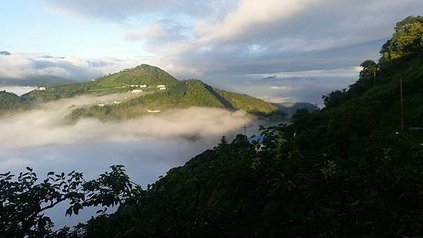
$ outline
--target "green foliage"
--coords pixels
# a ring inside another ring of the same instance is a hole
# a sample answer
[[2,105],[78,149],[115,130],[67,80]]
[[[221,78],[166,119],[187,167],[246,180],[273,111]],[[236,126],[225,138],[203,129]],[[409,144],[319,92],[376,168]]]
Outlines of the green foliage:
[[277,111],[276,107],[259,99],[257,99],[247,95],[228,92],[218,89],[213,88],[199,80],[186,80],[175,85],[162,92],[161,91],[154,93],[145,95],[116,105],[94,106],[76,109],[67,116],[66,120],[70,122],[74,122],[83,117],[93,117],[104,121],[111,120],[117,120],[131,118],[147,114],[147,110],[159,110],[163,111],[168,109],[185,108],[193,106],[223,108],[230,110],[244,110],[250,113],[266,115],[273,113]]
[[93,86],[92,82],[86,82],[84,83],[80,83],[64,85],[59,86],[55,87],[49,87],[45,90],[34,90],[26,94],[22,95],[22,98],[27,101],[32,103],[37,102],[45,102],[57,100],[67,98],[73,97],[89,93]]
[[68,174],[49,172],[46,177],[42,182],[38,182],[37,176],[30,167],[27,171],[19,174],[17,178],[9,172],[4,174],[0,174],[0,237],[43,237],[52,234],[52,227],[53,223],[49,217],[44,214],[45,211],[54,207],[60,203],[67,201],[70,205],[66,211],[66,215],[77,215],[82,208],[93,206],[100,206],[109,207],[122,204],[124,202],[130,204],[135,195],[138,199],[142,194],[142,189],[138,186],[133,186],[125,172],[123,166],[111,166],[111,171],[100,175],[98,179],[86,182],[83,177],[82,173],[73,171]]
[[245,94],[240,94],[226,91],[218,89],[214,89],[222,98],[232,105],[233,108],[241,109],[254,114],[268,114],[278,111],[277,107],[262,100],[249,96]]
[[94,88],[106,88],[126,86],[127,85],[144,84],[152,86],[161,85],[171,86],[175,85],[180,82],[172,76],[166,72],[156,67],[144,64],[143,64],[134,68],[123,70],[117,73],[113,74],[97,79],[94,83]]
[[403,57],[407,57],[414,56],[419,53],[423,51],[423,16],[410,16],[396,24],[395,31],[391,39],[386,42],[383,46],[380,52],[382,56],[380,60],[381,64],[385,64]]
[[127,92],[130,90],[130,85],[137,85],[144,84],[149,85],[154,88],[157,85],[164,84],[168,86],[173,86],[179,83],[176,79],[164,71],[156,67],[147,65],[141,65],[131,69],[126,69],[116,73],[105,76],[89,82],[69,84],[53,87],[48,87],[47,90],[35,90],[22,96],[27,100],[33,102],[44,102],[77,96],[86,94],[97,95],[103,95],[116,93]]
[[[313,136],[312,140],[323,140],[327,143],[343,144],[331,138],[322,138],[310,128],[292,135],[293,126],[278,126],[264,129],[265,142],[261,145],[250,144],[243,135],[238,136],[231,144],[223,140],[215,149],[206,151],[192,159],[182,167],[170,170],[167,175],[149,187],[139,205],[123,206],[116,214],[88,221],[86,237],[95,237],[97,231],[107,224],[108,233],[106,237],[385,237],[418,235],[422,233],[422,205],[423,200],[421,182],[423,178],[422,147],[417,145],[408,135],[395,135],[375,134],[372,139],[374,144],[368,144],[365,150],[360,150],[345,157],[337,151],[328,152],[325,147],[306,147],[303,140],[305,136]],[[310,116],[305,115],[294,126],[301,126]],[[313,122],[319,126],[328,122],[323,119],[320,123]],[[90,231],[90,227],[95,227],[96,231]]]
[[0,91],[0,114],[5,112],[8,111],[16,111],[26,109],[28,105],[26,105],[24,101],[18,96],[15,94],[4,91]]
[[[380,52],[382,55],[378,64],[371,60],[367,60],[360,64],[363,68],[360,74],[359,80],[342,91],[338,90],[330,93],[322,97],[325,103],[326,107],[331,107],[339,105],[346,101],[360,96],[367,91],[379,84],[392,83],[392,80],[387,80],[384,75],[389,75],[391,78],[395,78],[394,82],[396,83],[398,77],[408,78],[411,76],[405,75],[400,75],[400,71],[404,69],[403,63],[414,58],[419,58],[418,60],[414,59],[415,62],[422,58],[418,56],[423,52],[423,17],[419,16],[409,16],[397,24],[392,38],[384,44]],[[390,71],[396,71],[394,77],[392,77]]]

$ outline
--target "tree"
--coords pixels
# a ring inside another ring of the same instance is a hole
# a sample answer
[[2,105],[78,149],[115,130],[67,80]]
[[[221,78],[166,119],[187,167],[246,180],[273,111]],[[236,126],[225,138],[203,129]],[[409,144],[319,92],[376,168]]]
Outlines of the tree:
[[0,237],[43,237],[51,233],[53,223],[49,217],[44,214],[45,211],[54,207],[60,203],[68,201],[70,205],[66,211],[66,215],[77,215],[82,208],[92,206],[103,206],[105,210],[100,210],[99,212],[105,211],[107,207],[121,204],[132,199],[138,198],[142,191],[141,187],[133,184],[125,173],[123,166],[119,165],[111,166],[111,172],[106,172],[97,179],[89,181],[84,181],[83,174],[73,171],[67,174],[63,173],[57,174],[53,172],[49,172],[43,181],[39,182],[36,174],[32,168],[26,167],[27,171],[18,175],[17,178],[9,172],[0,175]]
[[375,73],[376,73],[378,65],[372,60],[367,59],[359,65],[364,68],[363,69],[360,73],[360,78],[373,78]]
[[322,98],[326,107],[333,107],[342,104],[347,98],[346,91],[345,89],[343,90],[336,90],[326,95],[323,95]]
[[380,62],[384,64],[403,57],[415,55],[423,51],[423,16],[410,16],[399,22],[396,24],[395,31],[391,39],[386,42],[383,46],[380,52],[382,56]]

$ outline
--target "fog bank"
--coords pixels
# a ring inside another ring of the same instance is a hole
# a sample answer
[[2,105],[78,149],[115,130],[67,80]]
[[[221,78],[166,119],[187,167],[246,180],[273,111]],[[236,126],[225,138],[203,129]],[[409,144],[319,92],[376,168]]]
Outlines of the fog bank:
[[[113,95],[107,98],[79,97],[41,105],[35,109],[6,117],[0,118],[0,173],[10,171],[16,174],[24,170],[27,166],[32,167],[42,180],[48,171],[67,172],[74,170],[83,172],[87,179],[92,179],[108,169],[111,165],[120,164],[124,165],[131,180],[145,187],[166,173],[170,168],[183,165],[189,159],[207,149],[212,148],[217,144],[221,136],[225,135],[230,137],[243,131],[242,127],[246,123],[252,123],[251,118],[243,111],[231,112],[223,109],[211,108],[191,108],[168,111],[120,122],[110,122],[104,123],[96,119],[83,119],[73,125],[66,125],[62,123],[63,117],[76,107],[95,103],[99,100],[103,101],[112,100],[126,95]],[[64,218],[64,209],[57,209],[50,213],[57,226],[72,225],[85,220],[95,213],[89,209],[80,216]]]

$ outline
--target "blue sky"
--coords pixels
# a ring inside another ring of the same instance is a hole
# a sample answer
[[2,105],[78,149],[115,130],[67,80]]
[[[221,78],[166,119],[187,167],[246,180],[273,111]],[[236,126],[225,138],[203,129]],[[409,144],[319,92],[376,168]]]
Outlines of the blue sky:
[[[20,79],[28,76],[49,74],[83,80],[143,63],[154,64],[182,79],[187,78],[199,78],[215,86],[246,93],[272,101],[313,101],[320,100],[321,95],[339,87],[346,87],[356,79],[359,64],[367,58],[377,60],[380,47],[391,36],[395,23],[408,16],[422,13],[423,2],[419,0],[215,0],[178,0],[145,1],[139,0],[15,0],[0,2],[0,49],[11,52],[12,56],[0,56],[0,77]],[[273,80],[261,80],[272,76]]]
[[146,54],[138,44],[128,42],[122,37],[128,29],[124,24],[113,23],[100,20],[91,20],[63,15],[48,7],[44,1],[17,0],[15,1],[2,1],[0,4],[0,22],[3,22],[0,32],[1,37],[0,48],[13,52],[20,52],[60,56],[74,56],[91,58],[108,56],[115,57],[134,57]]

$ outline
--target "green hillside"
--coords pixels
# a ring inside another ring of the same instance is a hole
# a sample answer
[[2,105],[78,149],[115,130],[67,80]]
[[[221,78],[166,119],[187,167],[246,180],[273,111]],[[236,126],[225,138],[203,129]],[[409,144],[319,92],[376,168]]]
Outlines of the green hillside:
[[[121,101],[115,104],[102,104],[89,106],[75,109],[66,119],[69,121],[75,121],[82,117],[94,117],[103,120],[116,120],[130,118],[143,115],[148,114],[148,110],[153,111],[161,111],[173,108],[184,108],[192,106],[224,108],[230,110],[235,110],[240,109],[254,114],[265,115],[278,111],[276,107],[259,99],[247,95],[228,92],[214,88],[198,80],[193,80],[179,81],[166,72],[156,67],[144,64],[134,68],[122,70],[122,71],[87,82],[64,85],[53,87],[49,87],[45,90],[35,90],[22,96],[23,99],[33,104],[41,102],[51,101],[83,95],[99,96],[120,93],[128,93],[134,90],[142,90],[142,92],[134,98],[134,94],[128,95],[127,99]],[[165,85],[164,91],[157,88],[158,85]]]
[[114,120],[125,119],[142,115],[149,114],[148,110],[153,111],[162,111],[170,109],[183,108],[191,107],[189,106],[224,108],[230,110],[244,110],[250,113],[264,115],[274,113],[278,110],[276,107],[259,99],[246,95],[228,92],[214,88],[198,80],[187,80],[185,81],[179,81],[173,86],[162,92],[157,92],[138,97],[134,99],[117,104],[114,104],[98,106],[98,105],[80,108],[73,111],[67,118],[68,121],[74,121],[82,117],[94,117],[103,120]]
[[23,98],[33,102],[45,102],[82,95],[103,95],[126,92],[131,89],[130,85],[149,85],[149,88],[155,88],[156,85],[162,84],[172,86],[176,85],[180,82],[164,71],[156,67],[147,65],[141,65],[131,69],[126,69],[116,73],[105,76],[89,82],[77,83],[62,85],[54,87],[49,87],[44,91],[35,90],[27,94],[23,95]]

